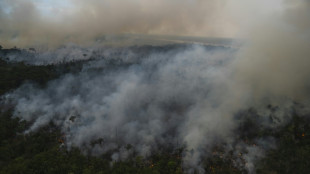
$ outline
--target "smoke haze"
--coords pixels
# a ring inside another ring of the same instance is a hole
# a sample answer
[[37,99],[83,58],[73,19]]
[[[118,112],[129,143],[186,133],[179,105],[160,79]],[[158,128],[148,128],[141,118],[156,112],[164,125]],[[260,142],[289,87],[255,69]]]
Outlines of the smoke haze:
[[92,1],[74,0],[64,0],[58,8],[52,6],[53,2],[49,2],[44,6],[51,6],[49,9],[43,8],[38,1],[26,0],[16,0],[10,1],[6,0],[2,0],[0,8],[0,19],[1,25],[0,30],[1,44],[8,46],[26,46],[46,44],[51,47],[59,45],[65,42],[73,42],[83,44],[88,43],[104,35],[115,35],[125,33],[162,34],[200,36],[227,37],[232,36],[235,30],[228,17],[224,15],[226,1],[200,1],[196,0],[166,1],[162,0],[154,2],[138,0],[123,1],[125,0],[108,1],[90,0]]

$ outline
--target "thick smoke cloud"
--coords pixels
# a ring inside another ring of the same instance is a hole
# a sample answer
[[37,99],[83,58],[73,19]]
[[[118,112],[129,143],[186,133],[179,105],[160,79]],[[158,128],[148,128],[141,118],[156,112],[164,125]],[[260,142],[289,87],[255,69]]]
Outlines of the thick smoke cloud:
[[[66,135],[66,140],[68,147],[72,145],[89,148],[89,142],[102,138],[104,143],[91,148],[93,154],[103,153],[112,150],[118,150],[120,145],[123,149],[128,144],[132,144],[140,155],[147,156],[154,151],[170,146],[176,147],[178,141],[180,146],[185,144],[190,149],[195,149],[195,153],[188,156],[184,159],[192,162],[190,166],[199,164],[201,152],[212,145],[217,141],[225,141],[230,138],[230,133],[234,127],[233,116],[236,108],[225,107],[229,104],[223,103],[222,98],[229,98],[226,93],[222,93],[226,90],[225,85],[229,79],[231,70],[226,66],[233,60],[228,60],[234,52],[230,50],[213,51],[207,50],[202,47],[192,47],[182,51],[176,51],[160,54],[153,54],[143,57],[133,60],[127,57],[121,57],[122,64],[111,69],[110,59],[99,59],[88,63],[78,75],[67,74],[61,78],[51,82],[46,89],[41,90],[31,85],[25,85],[6,97],[16,99],[15,114],[29,121],[35,121],[29,131],[34,131],[51,121],[62,127],[63,131]],[[124,150],[116,153],[119,158],[125,158],[130,152]],[[71,116],[77,117],[74,122],[70,121]],[[221,93],[221,98],[217,97]]]
[[[46,44],[51,47],[63,44],[66,42],[72,42],[82,44],[89,43],[105,35],[117,35],[123,33],[163,34],[178,35],[226,37],[231,36],[236,31],[229,18],[225,14],[225,1],[222,1],[178,0],[167,1],[163,0],[156,1],[132,0],[127,1],[123,0],[104,1],[96,0],[87,1],[81,0],[68,0],[62,1],[62,5],[49,9],[43,9],[38,1],[26,0],[2,0],[0,6],[0,33],[1,43],[7,47],[12,46],[26,46]],[[55,3],[51,1],[48,5]]]
[[309,96],[309,78],[310,70],[307,68],[310,62],[310,50],[307,48],[310,43],[310,25],[309,21],[310,13],[310,5],[309,1],[298,1],[294,2],[286,3],[286,11],[282,12],[282,14],[275,14],[271,17],[267,16],[259,21],[257,24],[250,26],[245,36],[248,42],[239,52],[238,59],[235,64],[236,68],[236,76],[240,81],[241,84],[248,84],[253,90],[253,94],[259,99],[271,95],[274,97],[286,97],[295,100],[306,100]]
[[[66,136],[66,142],[69,147],[73,145],[90,149],[90,153],[99,154],[114,150],[113,159],[122,160],[133,155],[133,151],[125,148],[127,144],[133,144],[135,149],[140,155],[147,156],[168,146],[178,147],[184,145],[189,150],[183,157],[185,168],[199,168],[201,160],[210,154],[212,147],[217,144],[224,144],[227,151],[234,150],[236,157],[239,152],[245,154],[240,161],[236,160],[236,165],[247,169],[249,173],[254,173],[255,161],[264,155],[264,150],[275,147],[275,143],[272,137],[264,137],[255,141],[256,146],[251,146],[240,140],[236,130],[242,121],[238,116],[250,108],[254,108],[259,116],[257,124],[270,128],[276,128],[286,123],[290,120],[293,111],[300,115],[306,115],[309,111],[309,75],[310,53],[308,47],[310,43],[310,8],[309,1],[281,2],[282,6],[280,11],[269,9],[257,17],[245,16],[248,11],[231,11],[236,16],[243,16],[244,21],[239,21],[244,32],[241,36],[245,41],[240,49],[221,49],[209,50],[202,46],[193,46],[185,49],[139,56],[129,50],[115,57],[110,55],[108,51],[97,54],[105,55],[89,62],[83,66],[83,70],[78,74],[67,74],[56,80],[50,82],[46,89],[40,89],[30,84],[25,85],[5,97],[16,104],[14,115],[33,122],[29,131],[34,131],[52,121],[61,127]],[[90,142],[101,138],[103,142],[91,147]],[[265,108],[268,104],[279,107],[275,111]],[[88,6],[81,1],[75,1],[82,7]],[[119,28],[127,29],[126,23]],[[251,116],[256,114],[249,112],[244,113]],[[271,117],[277,118],[273,121],[267,120]],[[201,1],[192,1],[196,3],[204,3]],[[72,115],[76,121],[71,121]],[[242,165],[245,160],[247,165]],[[95,4],[100,2],[91,1]]]

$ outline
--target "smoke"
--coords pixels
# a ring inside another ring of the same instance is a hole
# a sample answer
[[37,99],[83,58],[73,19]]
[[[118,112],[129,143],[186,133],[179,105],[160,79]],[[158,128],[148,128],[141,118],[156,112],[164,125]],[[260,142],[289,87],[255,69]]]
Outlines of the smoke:
[[[68,74],[50,83],[47,89],[38,89],[29,84],[22,87],[9,96],[18,100],[16,107],[16,114],[23,113],[23,118],[29,121],[36,120],[30,129],[34,130],[52,120],[57,123],[64,126],[64,130],[67,134],[68,142],[78,145],[88,142],[92,139],[103,138],[116,138],[116,128],[119,139],[127,144],[143,145],[147,147],[136,148],[146,153],[152,144],[168,144],[183,139],[177,136],[187,137],[189,142],[193,143],[193,148],[199,144],[199,140],[193,142],[190,134],[195,134],[196,130],[192,130],[191,124],[200,124],[202,128],[207,125],[202,124],[201,115],[204,111],[206,106],[213,110],[211,105],[216,105],[216,95],[209,90],[216,88],[226,80],[230,69],[223,69],[228,62],[228,57],[234,52],[230,50],[208,51],[202,47],[195,47],[180,51],[176,51],[160,54],[153,54],[133,60],[129,57],[121,57],[121,64],[113,68],[105,69],[111,66],[109,58],[94,60],[85,65],[82,71],[77,75]],[[226,120],[220,115],[216,117],[210,117],[205,123],[211,124],[208,129],[213,130],[209,136],[214,137],[216,132],[221,134],[213,123],[223,124],[221,120]],[[77,117],[73,124],[68,120],[73,116]],[[203,133],[194,135],[200,140]],[[223,126],[223,133],[228,126]],[[210,98],[210,102],[205,98]],[[184,131],[184,135],[179,134]]]
[[[188,151],[183,154],[184,168],[197,168],[202,172],[201,162],[211,151],[212,147],[225,143],[227,151],[232,150],[236,151],[236,165],[244,168],[250,173],[255,173],[255,161],[263,156],[266,149],[274,148],[274,141],[269,136],[255,141],[256,147],[240,140],[240,132],[236,131],[244,119],[239,115],[248,115],[260,126],[274,129],[288,122],[294,112],[304,115],[309,112],[309,76],[310,52],[308,48],[310,41],[310,1],[300,0],[292,2],[281,1],[281,10],[267,9],[256,17],[243,15],[248,11],[229,11],[236,16],[243,16],[239,24],[242,28],[244,43],[239,49],[220,48],[216,49],[208,49],[203,46],[194,46],[163,52],[152,52],[148,54],[138,54],[124,47],[123,53],[113,57],[113,51],[98,52],[96,59],[84,64],[81,72],[77,74],[66,74],[58,79],[51,81],[45,89],[40,89],[29,83],[5,96],[16,104],[14,115],[34,123],[28,131],[34,131],[52,121],[65,132],[67,147],[78,146],[88,150],[94,155],[113,151],[111,159],[118,160],[126,159],[136,152],[145,157],[170,146],[177,148],[184,145]],[[115,27],[125,29],[116,31],[166,32],[175,29],[176,32],[192,32],[191,27],[197,28],[204,27],[199,25],[191,25],[199,20],[204,7],[188,4],[209,3],[209,1],[181,1],[180,6],[175,6],[174,1],[163,3],[152,3],[154,10],[146,8],[149,4],[136,1],[146,12],[134,12],[137,7],[120,1],[108,2],[109,7],[119,6],[133,13],[127,16],[125,10],[120,10],[123,14],[119,16],[110,8],[99,13],[113,14],[120,23],[119,25],[110,25],[106,28],[95,27],[89,30],[79,26],[75,20],[71,25],[78,28],[75,34],[85,33],[85,38],[90,33],[96,33],[97,29],[104,32],[114,31]],[[105,6],[107,2],[93,1],[89,4],[81,1],[75,1],[79,10],[85,14],[80,21],[87,22],[92,8],[94,15],[99,12],[97,8]],[[165,19],[151,15],[155,11],[162,8]],[[131,24],[133,15],[140,21],[133,26],[139,26],[137,31]],[[174,16],[185,15],[183,20],[175,20],[167,14]],[[255,109],[257,113],[247,112],[249,108]],[[133,149],[126,149],[127,144],[133,145]],[[113,20],[103,22],[105,24],[113,24]],[[189,11],[184,8],[186,3],[189,7]],[[240,151],[245,155],[238,158]],[[91,144],[97,140],[101,140],[100,143]],[[249,7],[253,7],[252,2],[248,2]],[[306,108],[297,107],[296,103]],[[273,110],[271,106],[279,106]],[[227,3],[231,6],[239,5]],[[140,13],[147,15],[140,17]],[[266,118],[273,118],[272,122]],[[189,17],[189,12],[193,12]]]
[[7,47],[14,46],[39,46],[44,44],[50,47],[61,45],[68,42],[72,42],[82,44],[88,44],[103,36],[116,35],[124,33],[179,35],[201,36],[224,37],[231,37],[236,30],[229,19],[229,15],[224,15],[226,6],[226,2],[222,0],[218,1],[213,0],[209,1],[191,0],[168,1],[162,0],[154,2],[139,0],[133,0],[127,1],[121,0],[105,1],[93,0],[89,1],[77,0],[70,0],[50,2],[41,2],[30,0],[16,0],[10,1],[6,0],[2,0],[0,6],[0,23],[1,21],[0,33],[1,43]]
[[287,4],[287,10],[280,15],[279,14],[267,19],[265,18],[257,24],[250,27],[245,37],[247,38],[248,42],[239,52],[238,58],[235,64],[236,68],[236,78],[239,79],[241,84],[248,84],[253,91],[253,94],[259,99],[269,96],[276,97],[286,97],[296,101],[307,100],[309,95],[309,81],[307,80],[310,72],[307,66],[310,62],[309,56],[310,52],[307,46],[310,42],[310,34],[309,30],[310,26],[308,19],[310,15],[309,9],[310,5],[309,1],[296,1]]
[[[52,121],[57,125],[61,127],[66,136],[67,147],[76,146],[91,150],[91,154],[100,154],[113,151],[112,159],[124,159],[134,151],[124,150],[127,144],[133,145],[135,152],[146,157],[157,151],[164,149],[170,146],[175,147],[185,145],[194,152],[184,156],[185,163],[190,167],[196,166],[200,163],[202,152],[213,146],[217,142],[228,141],[225,139],[232,139],[231,133],[235,125],[233,115],[237,110],[233,107],[228,107],[229,102],[222,103],[224,98],[230,98],[230,94],[225,92],[231,71],[229,67],[231,56],[235,53],[232,49],[209,50],[200,46],[194,46],[181,51],[173,51],[162,53],[155,53],[142,57],[133,56],[134,60],[129,57],[120,57],[120,64],[112,68],[110,57],[91,61],[84,65],[83,69],[78,75],[68,74],[51,82],[46,89],[39,89],[30,84],[25,85],[6,97],[13,99],[16,104],[15,115],[33,123],[29,131],[34,131]],[[90,143],[102,138],[103,142],[92,147]]]

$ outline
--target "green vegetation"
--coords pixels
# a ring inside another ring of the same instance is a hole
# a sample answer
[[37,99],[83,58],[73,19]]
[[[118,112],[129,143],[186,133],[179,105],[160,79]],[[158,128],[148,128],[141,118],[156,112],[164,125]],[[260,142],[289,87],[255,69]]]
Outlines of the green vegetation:
[[[19,173],[25,174],[30,173],[70,173],[74,174],[83,173],[105,173],[109,174],[114,173],[130,173],[134,174],[138,173],[157,174],[184,173],[181,163],[181,158],[182,148],[173,153],[161,152],[146,159],[140,156],[137,156],[122,162],[111,162],[110,155],[106,154],[96,157],[85,155],[78,148],[74,148],[69,151],[59,141],[62,137],[60,130],[55,125],[51,124],[42,128],[34,133],[24,134],[23,132],[29,127],[29,123],[22,121],[17,118],[12,118],[12,109],[4,109],[0,114],[0,174]],[[48,81],[66,73],[76,73],[81,67],[81,62],[74,62],[63,64],[40,66],[29,65],[22,63],[10,63],[0,59],[0,71],[1,75],[0,84],[0,94],[3,94],[18,87],[25,82],[30,81],[42,87],[43,88]],[[211,164],[206,164],[207,170],[212,172],[223,173],[229,170],[224,170],[220,169],[222,164],[219,159],[209,161]],[[133,148],[129,144],[127,148]]]
[[257,169],[257,173],[268,174],[272,174],[274,173],[279,174],[292,173],[305,174],[310,173],[310,124],[309,126],[310,121],[306,118],[302,117],[294,116],[293,120],[290,123],[275,134],[278,140],[278,144],[277,148],[268,152],[265,159],[261,160],[259,164]]
[[[182,163],[180,156],[182,152],[182,149],[174,153],[162,152],[145,159],[139,156],[120,162],[115,162],[111,165],[111,158],[107,155],[96,157],[82,154],[78,148],[74,148],[69,151],[61,145],[60,140],[62,136],[60,131],[55,125],[51,124],[42,128],[37,132],[26,135],[22,133],[28,126],[27,122],[11,117],[11,109],[0,114],[0,174],[20,173],[24,174],[45,173],[68,173],[81,174],[94,173],[107,174],[120,173],[118,174],[128,173],[137,174],[135,173],[157,174],[184,173],[181,163]],[[257,173],[269,174],[274,173],[280,174],[291,173],[309,173],[310,157],[310,132],[309,121],[299,117],[295,116],[292,122],[275,134],[279,141],[277,148],[268,152],[266,157],[258,163]],[[204,167],[207,173],[228,174],[243,173],[233,165],[232,160],[227,157],[223,158],[218,155],[214,155],[204,161]],[[214,151],[220,155],[220,149]]]
[[17,88],[21,85],[26,82],[31,82],[43,88],[47,83],[49,81],[67,73],[77,73],[81,70],[82,66],[85,61],[81,61],[62,63],[50,65],[28,65],[22,62],[8,62],[0,58],[0,96],[9,91]]
[[[185,149],[159,152],[147,158],[136,156],[121,162],[111,162],[110,154],[104,154],[96,157],[83,154],[80,149],[74,147],[69,151],[63,146],[61,141],[62,135],[58,127],[51,123],[35,132],[27,134],[22,133],[28,128],[30,123],[12,117],[12,109],[5,108],[0,108],[0,174],[39,174],[43,173],[76,174],[124,174],[128,173],[137,174],[141,173],[150,174],[179,174],[184,173],[182,166],[182,161],[181,156]],[[245,120],[239,131],[244,132],[240,136],[240,138],[249,142],[254,139],[263,136],[272,136],[276,138],[278,147],[267,152],[265,158],[259,161],[256,169],[257,173],[268,174],[275,174],[296,173],[303,174],[310,173],[310,121],[305,117],[300,117],[295,115],[290,123],[276,131],[261,130],[254,123],[258,120],[252,119]],[[66,64],[39,66],[27,65],[23,63],[9,63],[0,59],[0,95],[16,88],[26,81],[32,81],[43,88],[49,80],[56,78],[65,73],[75,73],[81,67],[81,63],[72,62]],[[223,151],[219,147],[214,149],[213,153],[215,154],[204,160],[203,165],[206,173],[227,174],[242,173],[246,172],[235,167],[233,156],[222,156]],[[132,148],[132,145],[128,145],[127,148]]]
[[[114,162],[111,165],[111,159],[106,155],[95,157],[82,154],[78,148],[74,148],[69,151],[64,147],[61,144],[60,140],[62,136],[60,131],[55,125],[51,124],[42,128],[36,132],[25,135],[22,133],[28,126],[27,122],[11,117],[11,111],[1,112],[0,119],[0,136],[1,140],[0,145],[0,174],[15,174],[56,173],[63,173],[86,174],[90,173],[101,174],[123,174],[128,173],[135,174],[139,173],[152,174],[179,174],[183,173],[180,155],[182,151],[181,149],[174,153],[166,153],[164,152],[156,154],[146,159],[139,156],[120,162]],[[236,168],[219,158],[215,158],[206,160],[206,169],[211,173],[239,173]]]
[[9,63],[1,59],[0,60],[0,95],[1,95],[7,92],[12,89],[14,89],[21,85],[23,82],[28,81],[33,81],[40,85],[45,85],[47,81],[56,77],[56,73],[54,69],[54,66],[50,65],[42,66],[30,66],[23,63],[22,62],[18,63]]

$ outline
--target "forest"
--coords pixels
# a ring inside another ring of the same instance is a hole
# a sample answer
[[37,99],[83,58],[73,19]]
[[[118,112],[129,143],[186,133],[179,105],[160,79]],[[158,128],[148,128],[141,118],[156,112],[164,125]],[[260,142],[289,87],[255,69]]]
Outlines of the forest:
[[[30,127],[31,123],[21,119],[12,116],[14,111],[13,106],[1,105],[0,120],[0,174],[37,174],[45,173],[84,174],[124,174],[128,173],[135,174],[177,174],[186,173],[182,164],[182,154],[187,151],[186,147],[181,147],[177,149],[168,146],[146,158],[138,155],[134,155],[123,161],[114,161],[111,158],[112,151],[95,156],[89,154],[83,149],[76,147],[67,148],[64,142],[63,134],[60,128],[52,122],[36,131],[25,134],[24,132]],[[276,130],[269,130],[258,126],[256,118],[247,115],[255,115],[255,109],[250,109],[245,112],[253,114],[242,114],[242,121],[237,130],[239,135],[239,139],[249,144],[253,143],[253,140],[262,137],[274,137],[276,141],[276,148],[269,149],[263,158],[259,159],[255,168],[256,173],[267,174],[286,174],[296,173],[303,174],[310,173],[310,120],[306,117],[295,114],[290,122]],[[51,80],[55,79],[66,73],[77,73],[82,67],[83,61],[76,61],[47,65],[32,65],[22,62],[15,62],[9,61],[2,57],[0,60],[0,96],[20,87],[24,83],[34,83],[40,88],[45,88],[47,83]],[[246,173],[246,170],[236,165],[236,161],[233,150],[229,153],[224,154],[221,143],[212,149],[212,154],[203,159],[203,167],[206,173],[227,174]],[[102,143],[102,140],[91,141],[93,145]],[[129,144],[125,147],[129,149],[134,145]],[[268,105],[271,110],[277,107]],[[2,48],[2,56],[6,54]]]

